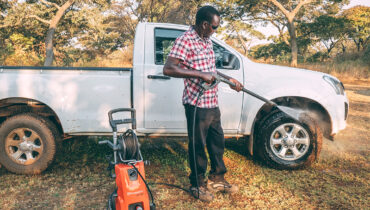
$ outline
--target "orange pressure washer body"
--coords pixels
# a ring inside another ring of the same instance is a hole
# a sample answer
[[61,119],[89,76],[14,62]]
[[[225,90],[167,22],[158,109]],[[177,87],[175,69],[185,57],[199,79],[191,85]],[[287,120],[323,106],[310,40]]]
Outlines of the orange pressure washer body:
[[[144,162],[140,150],[140,145],[134,129],[136,129],[136,111],[132,108],[118,108],[108,112],[109,121],[113,131],[113,142],[107,140],[99,141],[99,144],[107,144],[113,151],[113,162],[110,157],[108,169],[110,176],[116,180],[116,190],[109,196],[108,203],[108,210],[151,210],[155,209],[155,206],[151,192],[145,180]],[[117,133],[117,125],[123,124],[127,124],[132,123],[132,129],[128,129],[122,134],[118,136]],[[125,119],[113,119],[113,113],[131,112],[131,118]],[[149,194],[152,201],[150,203]]]
[[[137,210],[141,209],[148,210],[150,209],[148,192],[146,186],[144,182],[134,168],[130,165],[121,163],[116,165],[115,166],[116,180],[117,190],[116,205],[116,209],[121,210]],[[143,177],[145,179],[144,161],[139,161],[135,163],[135,167],[136,167]]]

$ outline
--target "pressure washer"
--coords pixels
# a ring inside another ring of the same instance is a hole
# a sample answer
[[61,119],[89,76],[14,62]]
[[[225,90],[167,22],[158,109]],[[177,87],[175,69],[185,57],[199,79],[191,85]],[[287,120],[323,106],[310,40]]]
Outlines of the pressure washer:
[[[116,180],[116,189],[110,196],[108,200],[108,209],[113,210],[117,209],[120,210],[154,210],[155,206],[154,199],[147,182],[145,180],[145,174],[144,165],[149,162],[144,161],[140,150],[140,145],[134,129],[136,129],[136,111],[132,108],[120,108],[112,110],[108,113],[110,125],[113,131],[113,143],[108,140],[100,141],[99,144],[107,144],[113,151],[113,160],[109,161],[108,171],[110,172],[110,176]],[[113,113],[131,112],[131,118],[127,119],[113,119]],[[117,133],[117,126],[120,124],[131,124],[132,128],[127,130],[122,134],[118,136]]]

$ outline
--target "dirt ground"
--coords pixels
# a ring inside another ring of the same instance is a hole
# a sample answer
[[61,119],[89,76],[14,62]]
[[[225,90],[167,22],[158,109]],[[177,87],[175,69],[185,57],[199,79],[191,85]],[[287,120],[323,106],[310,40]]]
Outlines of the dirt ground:
[[[242,139],[235,139],[227,140],[226,144],[225,161],[229,171],[226,178],[240,187],[240,192],[234,195],[216,194],[216,199],[210,203],[204,203],[194,199],[188,194],[180,190],[158,185],[151,185],[158,209],[220,209],[340,209],[368,209],[370,205],[369,192],[370,169],[369,165],[370,153],[369,149],[370,131],[370,81],[350,81],[345,83],[346,91],[350,101],[349,115],[346,129],[342,131],[335,137],[335,141],[325,140],[321,154],[320,159],[309,168],[302,170],[291,171],[271,169],[254,161],[252,157],[246,153],[246,142]],[[54,164],[41,175],[30,176],[16,175],[7,172],[4,168],[0,168],[0,209],[105,209],[108,195],[114,190],[114,180],[107,176],[105,156],[110,153],[109,149],[97,145],[98,138],[93,137],[86,139],[72,139],[64,141],[62,150],[58,155]],[[147,181],[151,183],[158,182],[165,182],[188,187],[187,146],[186,139],[179,140],[163,139],[141,140],[143,157],[151,161],[151,165],[146,167]]]
[[[347,122],[347,126],[345,130],[340,132],[335,137],[335,142],[324,141],[325,145],[325,150],[331,153],[350,152],[364,154],[369,153],[370,127],[370,81],[367,85],[360,82],[356,84],[345,84],[346,92],[350,102],[349,105],[349,116]],[[325,156],[326,152],[323,152],[322,156]]]

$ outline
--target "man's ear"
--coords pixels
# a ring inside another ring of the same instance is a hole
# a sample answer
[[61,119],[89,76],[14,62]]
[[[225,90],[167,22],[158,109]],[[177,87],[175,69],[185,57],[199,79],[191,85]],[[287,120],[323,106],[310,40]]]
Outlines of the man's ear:
[[206,27],[207,21],[203,21],[201,27],[202,25],[202,29],[205,30],[206,30],[207,26]]

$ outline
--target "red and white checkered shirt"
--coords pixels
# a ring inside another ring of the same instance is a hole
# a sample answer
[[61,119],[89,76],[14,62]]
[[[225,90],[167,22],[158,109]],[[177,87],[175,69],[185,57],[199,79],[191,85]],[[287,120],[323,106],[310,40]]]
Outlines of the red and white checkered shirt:
[[[215,59],[215,54],[214,54],[212,41],[209,39],[202,39],[196,32],[192,26],[187,31],[177,38],[168,56],[180,59],[182,68],[190,70],[196,70],[204,72],[216,72]],[[184,88],[182,100],[183,104],[188,104],[196,106],[197,96],[201,89],[202,80],[197,78],[184,78]],[[197,106],[201,108],[213,108],[218,107],[218,88],[217,86],[212,89],[204,91],[203,95],[198,101]]]

